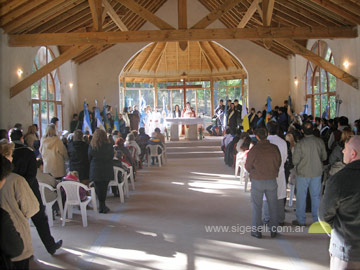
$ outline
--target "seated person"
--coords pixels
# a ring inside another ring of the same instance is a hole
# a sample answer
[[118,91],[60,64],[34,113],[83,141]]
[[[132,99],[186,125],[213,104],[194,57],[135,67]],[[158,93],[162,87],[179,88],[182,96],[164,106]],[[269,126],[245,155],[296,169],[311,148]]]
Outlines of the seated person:
[[[163,147],[164,147],[156,132],[153,132],[151,138],[148,143],[148,145],[160,145],[161,147],[162,148],[158,148],[158,154],[161,154],[162,152]],[[155,160],[154,156],[153,158],[152,156],[152,165],[154,164]]]
[[146,145],[147,145],[150,138],[145,132],[145,128],[143,127],[139,129],[139,134],[137,138],[136,137],[136,141],[139,146],[141,150],[140,160],[144,160],[143,159],[146,153]]
[[160,140],[162,144],[165,144],[165,137],[161,132],[159,128],[155,128],[155,131],[156,135]]
[[225,153],[225,150],[227,146],[233,139],[233,134],[232,136],[230,128],[228,128],[225,130],[225,134],[221,142],[221,148],[224,153]]
[[206,129],[210,135],[215,136],[221,136],[222,134],[222,124],[219,117],[220,116],[214,115],[212,119],[212,124],[207,127]]
[[141,150],[139,146],[136,142],[135,140],[135,136],[131,133],[129,133],[126,138],[126,140],[124,144],[124,146],[130,149],[130,147],[134,147],[136,151],[135,154],[136,152],[135,158],[133,155],[133,159],[134,157],[136,161],[140,161]]

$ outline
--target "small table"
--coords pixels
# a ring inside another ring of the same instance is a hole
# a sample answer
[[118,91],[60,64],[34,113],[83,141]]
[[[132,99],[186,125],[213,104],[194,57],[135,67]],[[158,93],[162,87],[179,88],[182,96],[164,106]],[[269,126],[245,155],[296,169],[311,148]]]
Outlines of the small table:
[[166,118],[166,121],[171,124],[170,133],[170,137],[171,135],[170,141],[179,141],[179,125],[188,125],[188,127],[185,127],[185,139],[188,140],[198,140],[197,133],[197,125],[199,124],[204,125],[204,118]]

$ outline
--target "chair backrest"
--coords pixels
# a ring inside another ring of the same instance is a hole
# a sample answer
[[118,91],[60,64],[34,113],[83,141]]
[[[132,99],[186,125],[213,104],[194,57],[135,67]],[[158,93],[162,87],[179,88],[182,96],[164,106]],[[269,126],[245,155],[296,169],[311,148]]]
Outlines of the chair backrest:
[[88,187],[85,185],[78,182],[70,181],[66,181],[59,183],[57,186],[58,194],[61,194],[59,193],[62,187],[66,195],[66,200],[71,204],[80,204],[81,200],[80,195],[80,188],[82,188],[86,190],[88,190]]
[[158,151],[159,147],[161,150],[161,146],[159,145],[147,145],[146,148],[149,149],[150,153],[149,152],[150,156],[157,156],[159,155]]
[[[126,174],[125,170],[122,169],[122,168],[115,166],[113,166],[114,174],[114,181],[115,179],[116,183],[120,183],[123,182],[126,176]],[[123,179],[119,179],[118,176],[118,172],[121,172],[123,177],[121,178]]]
[[135,147],[130,145],[130,146],[127,147],[129,150],[133,159],[137,158],[136,157],[136,148]]
[[42,201],[45,205],[46,202],[45,191],[46,188],[50,190],[50,191],[54,191],[54,188],[51,186],[45,183],[43,183],[39,182],[39,187]]

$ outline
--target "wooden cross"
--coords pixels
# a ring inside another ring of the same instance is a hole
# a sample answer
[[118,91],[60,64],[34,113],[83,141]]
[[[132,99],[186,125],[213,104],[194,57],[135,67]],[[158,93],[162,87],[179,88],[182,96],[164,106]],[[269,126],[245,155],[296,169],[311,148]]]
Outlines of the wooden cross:
[[183,80],[183,85],[167,86],[167,89],[183,89],[184,101],[184,105],[183,103],[184,107],[183,108],[187,107],[186,106],[186,89],[200,89],[205,88],[201,85],[186,85],[184,81]]

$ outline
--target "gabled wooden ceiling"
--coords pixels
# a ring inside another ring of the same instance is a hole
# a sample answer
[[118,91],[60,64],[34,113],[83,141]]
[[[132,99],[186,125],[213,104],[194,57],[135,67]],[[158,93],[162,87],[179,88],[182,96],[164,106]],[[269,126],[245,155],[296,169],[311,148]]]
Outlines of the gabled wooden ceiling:
[[[187,26],[187,0],[177,0],[179,10],[174,10],[174,16],[178,16],[178,30],[163,19],[155,15],[156,11],[168,0],[6,0],[0,0],[0,26],[8,36],[9,46],[25,46],[58,45],[61,55],[58,59],[53,60],[58,64],[52,64],[25,79],[10,89],[11,97],[28,87],[40,77],[45,75],[63,63],[71,59],[80,64],[99,54],[117,43],[131,42],[178,42],[181,49],[185,51],[188,41],[207,43],[212,40],[240,39],[249,40],[284,58],[294,54],[299,54],[330,72],[340,79],[358,89],[358,79],[343,71],[334,65],[328,66],[306,49],[307,39],[337,38],[354,38],[358,36],[357,27],[360,23],[360,0],[190,0],[198,1],[209,10],[209,14],[202,18],[193,26]],[[147,20],[161,30],[144,31],[139,30]],[[211,25],[215,20],[219,20],[227,27],[222,29],[211,29]]]
[[239,61],[225,49],[214,42],[208,41],[200,42],[196,41],[187,42],[185,50],[181,50],[179,46],[179,42],[166,42],[152,43],[132,58],[124,68],[121,76],[132,82],[147,81],[152,81],[155,79],[158,81],[167,81],[178,80],[181,78],[192,81],[198,81],[207,80],[211,78],[222,80],[238,79],[244,77],[246,79],[247,75]]

